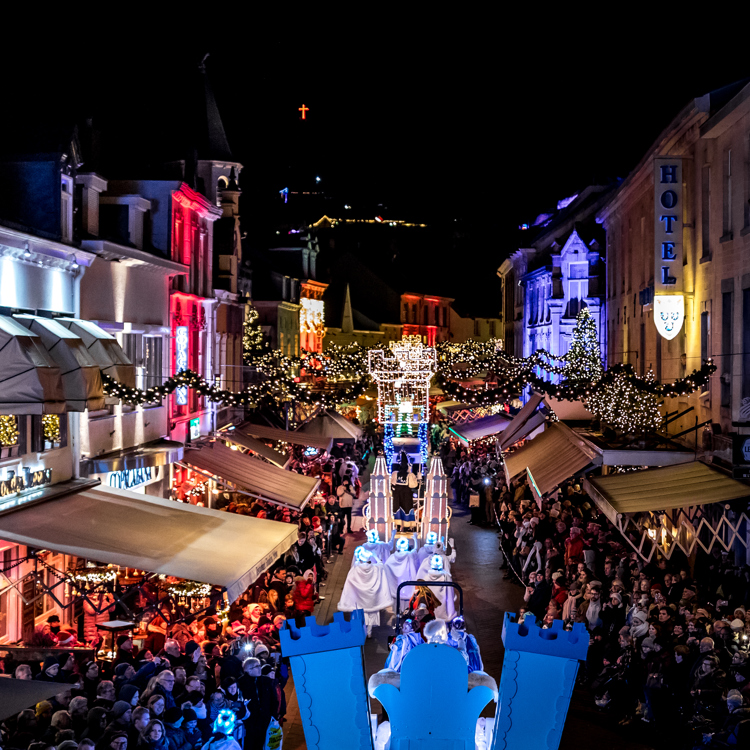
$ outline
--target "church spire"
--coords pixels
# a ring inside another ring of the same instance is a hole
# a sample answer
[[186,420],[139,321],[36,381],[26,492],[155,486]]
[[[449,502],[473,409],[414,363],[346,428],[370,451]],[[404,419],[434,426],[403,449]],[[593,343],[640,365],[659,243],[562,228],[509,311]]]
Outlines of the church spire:
[[206,61],[210,54],[205,54],[199,65],[199,78],[195,117],[195,146],[198,160],[230,162],[235,162],[230,149],[221,117],[206,68]]

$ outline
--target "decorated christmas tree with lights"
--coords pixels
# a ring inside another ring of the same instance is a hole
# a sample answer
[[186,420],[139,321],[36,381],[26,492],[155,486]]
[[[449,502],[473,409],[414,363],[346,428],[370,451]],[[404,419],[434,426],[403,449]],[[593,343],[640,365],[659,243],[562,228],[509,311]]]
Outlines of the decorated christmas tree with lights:
[[251,364],[255,359],[268,351],[268,345],[266,341],[261,327],[258,322],[259,316],[257,309],[253,305],[247,308],[245,319],[243,326],[243,358],[246,365]]
[[[659,401],[657,395],[640,390],[625,371],[617,374],[611,382],[599,385],[587,400],[587,408],[605,423],[626,433],[639,434],[656,430],[663,420],[659,410]],[[645,379],[648,383],[655,383],[653,371],[649,370]]]
[[599,381],[603,373],[599,342],[596,324],[588,308],[584,307],[578,314],[572,337],[571,346],[565,358],[565,377],[567,382],[572,385],[583,384],[592,385]]

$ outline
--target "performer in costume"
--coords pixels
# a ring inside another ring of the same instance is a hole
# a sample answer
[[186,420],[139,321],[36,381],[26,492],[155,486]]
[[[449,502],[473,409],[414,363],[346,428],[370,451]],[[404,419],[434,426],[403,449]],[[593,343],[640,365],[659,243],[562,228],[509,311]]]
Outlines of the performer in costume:
[[418,550],[418,554],[419,566],[431,556],[435,554],[440,554],[445,557],[444,566],[450,573],[450,564],[456,561],[456,550],[453,537],[448,540],[451,547],[451,552],[449,556],[446,551],[444,541],[438,540],[436,532],[428,532],[427,537],[426,544]]
[[[455,595],[452,587],[433,587],[431,589],[436,597],[442,602],[439,607],[435,610],[435,617],[449,621],[456,615],[454,599]],[[443,557],[436,554],[429,559],[430,566],[424,575],[418,576],[428,582],[451,582],[452,580],[450,573],[446,572],[443,567]]]
[[[385,564],[392,600],[396,598],[398,583],[416,580],[418,564],[417,559],[417,537],[414,533],[415,547],[410,551],[408,539],[401,537],[396,544],[396,552],[389,557]],[[407,600],[413,595],[413,587],[404,587],[401,591],[401,600]]]
[[391,477],[394,518],[399,521],[411,521],[415,520],[414,513],[414,504],[413,489],[409,487],[410,466],[405,452],[401,451],[399,463],[392,473]]
[[443,569],[449,574],[451,574],[451,563],[455,561],[456,553],[455,547],[453,547],[452,554],[448,555],[445,551],[442,541],[438,541],[433,545],[427,545],[418,551],[421,552],[431,546],[433,550],[430,554],[418,555],[419,559],[417,577],[423,577],[430,568],[432,558],[436,555],[441,557]]
[[410,650],[424,642],[419,632],[414,632],[412,625],[413,621],[410,618],[404,621],[401,634],[396,637],[391,645],[389,654],[385,663],[385,668],[400,672],[403,661]]
[[396,534],[395,529],[389,542],[380,542],[377,529],[371,529],[367,531],[367,542],[361,546],[373,555],[382,563],[386,563],[394,548]]
[[380,624],[380,611],[388,608],[392,604],[385,567],[370,552],[359,546],[355,551],[355,563],[348,573],[338,605],[339,611],[350,612],[356,609],[364,609],[368,637],[372,636],[372,626]]
[[447,644],[457,648],[464,653],[467,659],[469,672],[484,671],[480,653],[476,638],[472,635],[467,633],[464,618],[461,616],[457,616],[451,621],[450,628],[450,633]]

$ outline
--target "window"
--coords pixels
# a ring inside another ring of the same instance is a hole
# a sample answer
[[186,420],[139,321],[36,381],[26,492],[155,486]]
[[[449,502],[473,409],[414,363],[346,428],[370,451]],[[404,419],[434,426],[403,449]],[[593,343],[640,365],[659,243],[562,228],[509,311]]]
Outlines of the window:
[[36,415],[32,416],[32,437],[31,452],[41,452],[58,448],[62,448],[67,446],[67,435],[68,429],[67,415]]
[[731,384],[732,362],[733,316],[733,292],[724,292],[722,296],[722,354],[719,372],[721,376],[721,406],[727,407],[731,407]]
[[423,307],[423,325],[428,325],[429,321],[428,318],[428,314],[429,310],[428,305],[425,304]]
[[440,309],[437,305],[434,309],[434,322],[436,326],[440,326]]
[[[701,333],[701,365],[710,355],[710,343],[709,339],[710,333],[710,318],[708,310],[701,313],[700,329]],[[704,386],[701,392],[705,392],[708,390],[708,386]]]
[[724,204],[723,235],[731,235],[732,231],[732,149],[727,149],[724,161]]
[[442,323],[443,327],[447,327],[447,308],[443,306],[442,311]]
[[409,307],[408,303],[404,303],[403,310],[403,322],[408,324],[409,320]]
[[416,303],[412,303],[412,311],[411,322],[415,324],[417,323],[417,307]]
[[[10,604],[10,590],[6,590],[0,597],[0,639],[7,639],[9,634],[8,621],[9,617],[9,613],[8,609]],[[3,570],[7,571],[7,575],[12,579],[19,577],[11,573],[9,569],[13,562],[14,552],[18,547],[12,547],[3,551],[2,555],[2,564]]]
[[73,177],[66,175],[61,175],[61,237],[63,242],[72,242],[73,238]]
[[702,242],[702,251],[701,258],[710,258],[710,220],[711,194],[710,190],[711,172],[710,166],[704,165],[702,172],[702,204],[701,208],[702,214],[701,222]]
[[159,336],[143,336],[143,343],[144,388],[161,385],[163,373],[163,362],[162,358],[163,350],[163,339]]

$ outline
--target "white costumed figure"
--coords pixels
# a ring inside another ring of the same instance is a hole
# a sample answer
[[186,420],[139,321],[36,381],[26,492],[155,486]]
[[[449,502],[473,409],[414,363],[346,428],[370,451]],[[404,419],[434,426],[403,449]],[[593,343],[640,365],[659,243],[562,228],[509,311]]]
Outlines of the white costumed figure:
[[372,626],[380,624],[380,611],[386,609],[392,604],[385,567],[369,552],[360,546],[355,551],[355,558],[354,563],[347,576],[338,605],[339,611],[350,612],[356,609],[364,609],[368,638],[372,633]]
[[421,553],[430,546],[433,551],[429,554],[419,556],[419,566],[417,572],[417,577],[422,579],[431,567],[431,560],[436,555],[441,557],[443,570],[451,576],[451,563],[456,561],[456,551],[451,538],[452,552],[450,556],[446,554],[444,546],[442,542],[438,541],[431,545],[427,545],[418,551]]
[[444,557],[444,567],[450,573],[450,564],[456,561],[456,551],[454,541],[451,537],[449,541],[452,550],[450,555],[447,555],[444,543],[437,539],[437,534],[434,532],[429,532],[427,536],[426,544],[418,550],[418,561],[420,566],[424,564],[433,554],[439,554]]
[[[401,537],[396,544],[396,552],[389,557],[385,564],[392,601],[396,597],[398,585],[403,582],[417,580],[418,563],[417,548],[409,550],[409,540]],[[412,586],[401,589],[401,599],[409,601],[414,591]],[[414,537],[416,546],[416,533]]]
[[367,531],[367,542],[361,546],[373,555],[380,563],[386,563],[393,550],[396,532],[394,531],[390,542],[380,542],[377,529],[371,529]]
[[[442,620],[451,621],[456,614],[455,603],[455,593],[453,587],[439,587],[431,586],[430,589],[441,602],[440,606],[435,611],[435,617]],[[423,575],[421,572],[423,566],[420,567],[420,574],[417,579],[421,579],[428,583],[435,582],[452,582],[452,577],[443,567],[443,557],[436,554],[429,559],[430,566]]]

